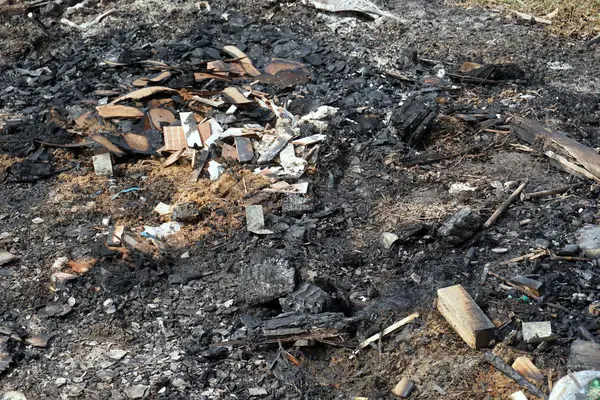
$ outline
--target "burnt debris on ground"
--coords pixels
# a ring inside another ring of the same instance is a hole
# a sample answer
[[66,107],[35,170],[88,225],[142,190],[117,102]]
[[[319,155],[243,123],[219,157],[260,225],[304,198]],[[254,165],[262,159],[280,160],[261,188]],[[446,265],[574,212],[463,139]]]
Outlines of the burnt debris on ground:
[[0,86],[0,287],[0,393],[3,399],[70,398],[142,399],[313,398],[381,399],[386,398],[555,398],[558,390],[579,390],[573,379],[592,393],[599,380],[598,342],[600,226],[597,207],[600,180],[598,84],[596,46],[578,38],[559,38],[508,13],[415,0],[405,2],[350,0],[206,2],[152,0],[0,2],[0,70],[5,78]]

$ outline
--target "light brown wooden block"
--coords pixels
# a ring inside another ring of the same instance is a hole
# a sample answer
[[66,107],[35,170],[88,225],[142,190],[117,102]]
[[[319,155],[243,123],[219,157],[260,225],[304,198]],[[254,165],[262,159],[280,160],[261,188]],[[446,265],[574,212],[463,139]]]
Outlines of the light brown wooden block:
[[522,356],[516,359],[512,365],[515,370],[528,379],[532,379],[538,381],[543,381],[544,377],[540,371],[533,363],[528,357]]
[[439,311],[466,343],[473,349],[479,349],[488,346],[491,339],[492,339],[495,326],[483,312],[461,285],[457,285],[444,288],[438,290],[438,297],[437,306]]

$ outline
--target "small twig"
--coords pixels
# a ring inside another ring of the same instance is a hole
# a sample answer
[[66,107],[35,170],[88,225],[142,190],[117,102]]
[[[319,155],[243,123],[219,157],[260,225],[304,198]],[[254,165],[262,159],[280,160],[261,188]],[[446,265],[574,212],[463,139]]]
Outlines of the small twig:
[[471,76],[467,76],[450,73],[447,74],[450,78],[458,80],[462,82],[476,84],[498,85],[504,83],[504,81],[502,80],[492,80]]
[[410,323],[419,317],[419,313],[413,313],[405,318],[389,326],[379,333],[372,336],[368,338],[359,344],[356,350],[353,352],[352,357],[358,353],[362,349],[366,347],[372,343],[392,333],[401,327]]
[[565,193],[574,187],[574,185],[567,185],[557,188],[548,190],[529,193],[523,194],[522,196],[522,200],[526,200],[544,197]]
[[585,257],[565,256],[559,256],[550,251],[549,250],[550,259],[554,261],[582,261],[586,262],[589,261],[593,261],[590,259]]
[[543,251],[529,253],[522,256],[517,257],[504,261],[499,264],[501,266],[510,264],[526,260],[531,260],[539,258],[545,255],[549,255],[547,250],[541,250]]
[[521,386],[528,390],[536,396],[546,400],[548,399],[548,396],[541,391],[518,372],[510,366],[505,363],[502,359],[490,352],[486,352],[483,358],[497,370],[501,372],[506,376],[512,379]]
[[600,34],[587,41],[586,44],[588,47],[594,45],[592,44],[600,43]]
[[578,327],[578,329],[579,333],[588,341],[596,343],[598,343],[598,341],[594,335],[582,325]]
[[528,180],[525,180],[510,196],[492,215],[484,224],[484,228],[490,228],[496,221],[510,206],[520,195],[528,183]]

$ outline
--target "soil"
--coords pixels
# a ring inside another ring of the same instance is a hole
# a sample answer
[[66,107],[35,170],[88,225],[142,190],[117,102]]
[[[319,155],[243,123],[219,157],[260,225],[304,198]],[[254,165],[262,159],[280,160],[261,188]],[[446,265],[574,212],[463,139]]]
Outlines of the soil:
[[[65,143],[79,140],[89,132],[74,127],[68,116],[75,105],[93,111],[95,89],[114,89],[148,73],[140,66],[109,68],[103,60],[126,62],[152,59],[176,66],[209,59],[225,45],[236,44],[261,69],[272,57],[303,60],[309,67],[312,81],[292,89],[263,88],[298,115],[315,104],[337,107],[316,167],[306,174],[316,209],[298,217],[281,213],[282,195],[259,192],[269,183],[236,163],[228,163],[225,174],[215,183],[204,177],[194,184],[187,182],[191,167],[185,162],[164,169],[155,155],[118,158],[114,179],[95,176],[89,149],[48,148],[41,159],[53,165],[52,175],[32,182],[4,182],[0,187],[0,248],[20,257],[16,262],[0,267],[0,323],[25,338],[44,332],[54,335],[46,349],[11,340],[8,347],[14,361],[0,376],[0,393],[18,389],[30,399],[132,399],[137,384],[146,398],[167,399],[305,399],[393,398],[391,390],[404,375],[416,383],[411,399],[501,399],[522,388],[484,362],[481,351],[470,349],[435,309],[436,289],[461,283],[498,328],[491,348],[507,362],[527,354],[552,383],[566,374],[569,346],[582,324],[595,334],[599,321],[582,311],[597,297],[599,280],[595,261],[554,261],[544,258],[500,266],[502,261],[534,251],[543,238],[553,250],[575,241],[574,232],[585,223],[597,223],[598,186],[585,182],[565,195],[516,202],[496,224],[458,247],[446,243],[435,234],[443,221],[466,205],[487,218],[523,180],[528,179],[527,193],[581,182],[551,166],[545,158],[518,149],[519,140],[503,126],[513,114],[550,122],[587,146],[598,147],[600,121],[598,47],[586,47],[582,40],[553,36],[542,28],[487,9],[454,7],[438,0],[379,1],[380,7],[399,16],[399,20],[320,12],[303,1],[211,1],[208,14],[193,1],[119,0],[107,6],[117,11],[86,31],[77,31],[59,22],[68,4],[51,4],[33,13],[39,20],[22,15],[4,15],[0,31],[0,122],[0,172],[26,157],[36,140]],[[243,267],[270,257],[289,258],[297,270],[296,282],[311,281],[335,298],[337,310],[358,322],[340,338],[305,347],[251,342],[241,316],[269,319],[282,312],[278,302],[257,305],[244,302]],[[427,87],[422,78],[443,68],[452,73],[465,61],[492,64],[513,63],[525,72],[525,78],[488,87],[454,82],[455,88],[422,92],[437,99],[441,111],[429,139],[411,150],[397,138],[388,120],[408,95]],[[171,205],[195,201],[203,218],[164,240],[165,252],[124,251],[107,254],[104,218],[140,233],[144,225],[156,226],[169,220],[152,211],[159,201]],[[501,276],[527,275],[544,282],[547,294],[538,301],[504,289],[495,277],[479,282],[485,265]],[[542,345],[527,344],[515,334],[522,322],[551,320],[558,341]],[[416,311],[421,315],[414,323],[351,358],[358,342]],[[248,204],[263,204],[269,235],[260,237],[245,230],[244,206]],[[454,115],[461,109],[484,109],[501,117],[491,132]],[[62,267],[78,277],[60,286],[51,280],[59,256],[75,262],[78,267]],[[467,153],[433,163],[408,166],[402,161],[472,149]],[[67,17],[76,24],[91,20],[103,11],[95,3]],[[43,317],[44,306],[65,304],[74,303],[66,316]],[[400,241],[388,251],[379,242],[383,231],[398,234]],[[192,75],[184,72],[168,83],[172,87],[193,85]],[[416,77],[416,83],[395,80],[384,73],[392,69]],[[299,362],[274,365],[282,347]],[[453,183],[469,183],[476,191],[449,192]],[[210,344],[241,339],[218,354]],[[172,277],[192,271],[199,276],[184,283]],[[17,69],[33,70],[48,67],[38,78],[25,75]],[[132,187],[143,189],[110,199],[116,192]],[[470,246],[476,248],[472,262],[463,262]],[[418,57],[432,62],[412,63],[415,50]],[[551,69],[556,61],[569,68]],[[548,381],[539,385],[548,393]],[[128,352],[119,358],[115,349]]]

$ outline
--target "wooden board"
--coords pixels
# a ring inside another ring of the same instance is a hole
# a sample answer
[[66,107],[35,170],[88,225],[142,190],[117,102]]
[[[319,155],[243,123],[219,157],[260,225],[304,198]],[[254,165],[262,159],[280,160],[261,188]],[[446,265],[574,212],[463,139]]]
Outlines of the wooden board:
[[250,139],[243,137],[235,137],[235,141],[238,157],[238,161],[242,162],[242,163],[251,161],[254,156],[252,144]]
[[469,346],[474,349],[479,349],[488,346],[495,329],[494,325],[460,284],[449,287],[443,288],[438,290],[437,308],[454,329]]
[[112,118],[140,118],[144,116],[144,113],[136,107],[125,106],[119,105],[103,105],[96,108],[100,116],[107,119]]
[[600,370],[600,344],[587,341],[575,340],[571,345],[570,353],[568,363],[569,370],[573,371],[592,370]]
[[[559,157],[553,157],[558,163],[565,165],[560,159],[563,158],[568,162],[572,163],[584,169],[596,178],[595,180],[600,180],[600,155],[593,148],[586,146],[571,138],[564,132],[553,129],[536,121],[524,118],[514,117],[512,124],[513,129],[519,138],[532,145],[537,149],[546,154],[548,152]],[[572,169],[566,171],[572,173]]]

